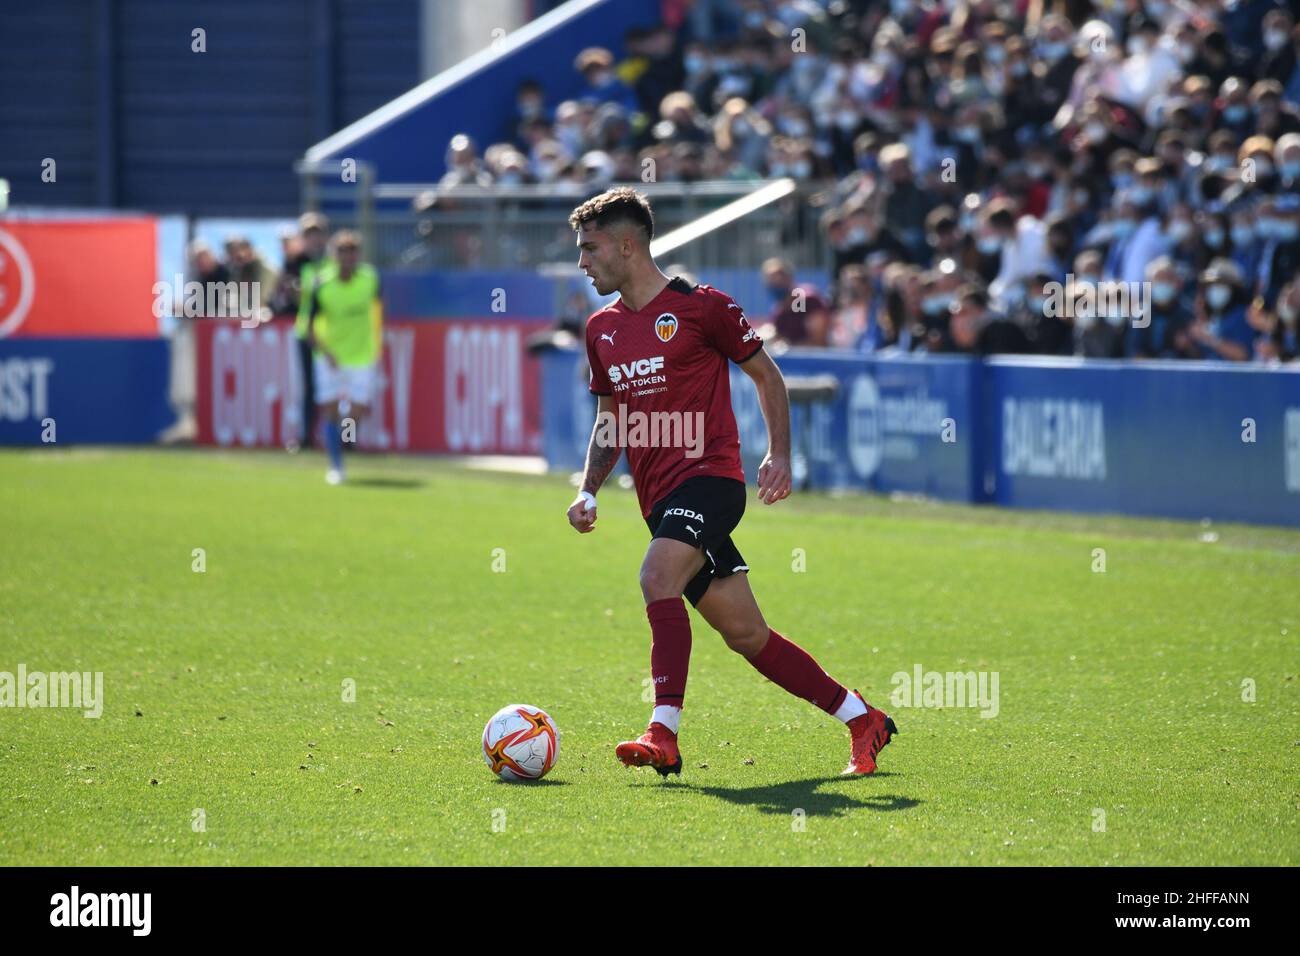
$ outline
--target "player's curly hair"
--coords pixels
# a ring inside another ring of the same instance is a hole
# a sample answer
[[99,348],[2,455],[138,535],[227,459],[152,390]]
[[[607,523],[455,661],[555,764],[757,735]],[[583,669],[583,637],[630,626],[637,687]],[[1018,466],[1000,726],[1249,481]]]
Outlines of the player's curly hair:
[[610,189],[584,202],[573,211],[568,220],[574,231],[584,227],[602,229],[616,222],[628,222],[643,230],[647,243],[654,237],[654,218],[648,199],[631,187],[624,186]]

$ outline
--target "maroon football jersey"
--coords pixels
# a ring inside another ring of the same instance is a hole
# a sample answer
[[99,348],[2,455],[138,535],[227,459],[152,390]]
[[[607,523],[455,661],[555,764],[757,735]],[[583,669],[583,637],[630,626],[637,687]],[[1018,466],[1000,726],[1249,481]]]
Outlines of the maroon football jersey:
[[762,349],[762,341],[731,297],[707,285],[694,286],[676,276],[651,302],[634,312],[621,299],[590,316],[586,328],[586,344],[591,371],[590,392],[614,397],[616,417],[620,420],[620,443],[625,446],[643,517],[648,517],[655,504],[687,478],[709,474],[744,481],[738,433],[731,402],[727,360],[743,363]]

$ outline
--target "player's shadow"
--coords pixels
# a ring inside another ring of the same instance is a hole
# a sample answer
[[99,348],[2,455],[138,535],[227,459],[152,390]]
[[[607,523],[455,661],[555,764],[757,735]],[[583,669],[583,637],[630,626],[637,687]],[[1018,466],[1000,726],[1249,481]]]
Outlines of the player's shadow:
[[370,477],[362,477],[350,478],[347,483],[349,486],[377,488],[396,489],[402,490],[422,488],[427,483],[422,479],[375,476]]
[[[861,785],[861,780],[850,780],[838,775],[833,777],[818,777],[760,786],[734,788],[683,783],[677,789],[704,794],[735,804],[752,807],[761,813],[787,815],[800,808],[806,816],[839,817],[856,810],[887,812],[910,809],[921,802],[901,795],[864,792],[859,795],[839,790],[822,792],[819,788],[824,784],[835,782],[845,783],[854,788]],[[889,772],[878,772],[869,779],[874,780],[890,776]]]

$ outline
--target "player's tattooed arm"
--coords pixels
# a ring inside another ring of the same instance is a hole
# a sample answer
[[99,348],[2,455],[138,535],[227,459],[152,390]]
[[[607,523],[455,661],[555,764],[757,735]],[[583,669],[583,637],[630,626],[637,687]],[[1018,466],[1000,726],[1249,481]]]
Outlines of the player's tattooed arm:
[[600,396],[598,400],[598,412],[588,449],[582,485],[582,490],[595,495],[617,463],[622,451],[616,440],[617,428],[610,427],[614,416],[612,396]]
[[580,494],[568,508],[567,517],[571,526],[579,533],[590,533],[595,529],[597,514],[595,495],[618,461],[621,449],[617,442],[617,430],[610,427],[613,416],[613,397],[601,395],[598,401],[598,412],[589,445]]
[[788,392],[782,374],[764,348],[760,349],[753,357],[742,363],[741,368],[755,381],[760,407],[769,433],[769,447],[758,473],[759,495],[765,504],[771,504],[788,497],[792,489],[790,408]]

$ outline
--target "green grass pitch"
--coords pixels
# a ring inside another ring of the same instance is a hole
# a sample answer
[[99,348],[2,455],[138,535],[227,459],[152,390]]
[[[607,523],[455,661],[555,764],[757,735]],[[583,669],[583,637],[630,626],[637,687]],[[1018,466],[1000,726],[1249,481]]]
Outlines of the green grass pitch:
[[[631,491],[607,489],[595,534],[574,535],[563,518],[573,491],[564,478],[480,473],[437,460],[356,458],[349,487],[327,487],[320,458],[266,454],[38,449],[0,453],[0,671],[103,671],[105,704],[100,720],[66,709],[0,709],[0,864],[844,864],[1294,865],[1299,861],[1300,532],[1026,513],[857,497],[797,496],[770,508],[752,501],[737,536],[768,623],[808,649],[830,673],[884,704],[896,671],[997,671],[1000,699],[995,718],[968,707],[891,707],[901,729],[873,778],[841,779],[848,735],[836,721],[764,681],[693,613],[694,651],[682,731],[685,770],[679,782],[619,766],[612,745],[645,727],[649,635],[636,577],[647,536]],[[563,733],[559,765],[540,785],[508,785],[489,775],[478,748],[485,719],[511,701],[546,707]],[[355,681],[355,702],[343,701],[344,681]],[[207,570],[192,570],[201,547]]]

